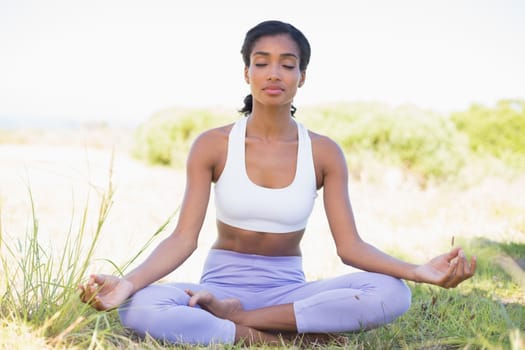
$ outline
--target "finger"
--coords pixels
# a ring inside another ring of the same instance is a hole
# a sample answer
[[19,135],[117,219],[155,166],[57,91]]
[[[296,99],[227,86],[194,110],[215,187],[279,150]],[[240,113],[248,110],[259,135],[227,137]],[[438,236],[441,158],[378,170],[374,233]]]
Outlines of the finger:
[[464,258],[464,269],[463,271],[464,275],[464,279],[466,279],[470,278],[473,274],[473,273],[472,269],[476,267],[472,265],[472,257],[470,260],[468,259],[467,258],[463,252]]
[[109,306],[104,302],[97,296],[95,296],[94,301],[94,305],[95,305],[97,310],[102,311],[108,310]]
[[94,285],[90,285],[89,287],[88,285],[88,293],[89,299],[90,301],[94,299],[98,293],[99,289],[98,286]]
[[88,285],[87,287],[82,285],[81,287],[80,285],[81,291],[80,297],[82,302],[85,303],[90,304],[90,302],[92,298],[92,294]]
[[475,256],[472,256],[469,260],[464,253],[463,251],[462,253],[462,259],[464,262],[464,268],[463,270],[464,274],[467,278],[472,276],[474,273],[476,269],[476,265],[477,261]]
[[465,274],[466,273],[466,269],[468,269],[468,262],[467,262],[465,254],[463,250],[460,250],[458,253],[457,266],[457,275],[460,276]]
[[95,284],[101,287],[108,282],[107,281],[107,276],[103,275],[91,275],[90,281],[91,279],[94,285]]
[[470,260],[470,269],[471,275],[469,276],[473,276],[475,273],[477,266],[477,258],[474,256],[472,256]]
[[475,272],[476,268],[476,259],[474,256],[469,259],[468,261],[465,257],[464,281],[465,280],[473,276]]
[[90,276],[87,283],[88,285],[92,285],[96,283],[95,280],[96,276],[94,275],[90,275]]
[[85,289],[83,294],[82,295],[82,302],[89,304],[91,303],[92,296],[89,290],[87,289]]
[[447,262],[449,262],[450,263],[453,259],[457,257],[459,253],[462,249],[461,247],[456,247],[451,250],[451,251],[447,253],[445,259],[446,257]]
[[468,272],[468,261],[467,261],[463,250],[458,251],[458,256],[455,261],[456,265],[456,269],[454,275],[450,277],[449,286],[451,287],[455,287],[460,283],[467,278]]
[[103,311],[104,310],[103,305],[100,299],[96,296],[92,299],[91,304],[91,306],[97,310],[99,311]]
[[458,260],[453,260],[449,265],[449,266],[445,275],[442,279],[440,285],[441,285],[446,288],[450,288],[457,270]]
[[79,284],[78,287],[78,288],[80,292],[79,297],[82,302],[84,302],[84,298],[85,292],[84,286]]
[[90,296],[89,291],[84,286],[80,286],[81,290],[80,296],[79,296],[82,302],[87,303],[89,302]]
[[81,295],[81,300],[82,302],[87,304],[92,305],[93,295],[93,293],[88,289],[90,288],[84,288],[84,289]]

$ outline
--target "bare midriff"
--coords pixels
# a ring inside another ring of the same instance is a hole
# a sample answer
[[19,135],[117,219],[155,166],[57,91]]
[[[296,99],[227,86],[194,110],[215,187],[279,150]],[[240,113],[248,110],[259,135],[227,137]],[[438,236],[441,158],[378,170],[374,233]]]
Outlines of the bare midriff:
[[286,233],[270,233],[246,230],[228,225],[220,221],[217,221],[218,237],[211,248],[217,249],[228,250],[240,253],[249,254],[253,254],[269,256],[301,256],[300,243],[304,230]]

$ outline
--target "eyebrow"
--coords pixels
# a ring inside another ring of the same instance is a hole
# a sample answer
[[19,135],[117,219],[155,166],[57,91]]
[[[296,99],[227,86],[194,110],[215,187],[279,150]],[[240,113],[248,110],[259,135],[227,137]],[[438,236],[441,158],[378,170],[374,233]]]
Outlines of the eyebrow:
[[[270,54],[269,52],[261,51],[257,51],[253,53],[252,56],[260,55],[263,56],[270,56]],[[295,57],[293,58],[299,59],[299,58],[296,54],[292,53],[283,53],[278,56],[285,57]]]

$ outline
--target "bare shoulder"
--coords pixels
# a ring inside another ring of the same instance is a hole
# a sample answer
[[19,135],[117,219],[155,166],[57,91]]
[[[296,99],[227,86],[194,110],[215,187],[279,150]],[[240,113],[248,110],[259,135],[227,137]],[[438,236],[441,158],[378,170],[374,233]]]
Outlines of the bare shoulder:
[[326,150],[332,149],[333,151],[340,149],[340,146],[331,138],[325,135],[320,134],[315,132],[311,130],[308,130],[311,139],[314,146],[315,147],[319,147],[326,148]]
[[228,137],[230,131],[233,126],[233,122],[232,124],[225,125],[210,129],[207,130],[198,135],[194,142],[193,141],[193,146],[197,146],[213,144],[219,142],[227,141]]
[[193,142],[190,153],[201,152],[204,152],[208,154],[225,149],[227,145],[228,136],[233,124],[226,125],[210,129],[207,130],[198,135],[196,139]]
[[336,163],[344,162],[344,154],[339,144],[329,137],[309,130],[309,134],[312,142],[312,147],[314,159],[315,164],[324,167],[329,166],[335,162]]
[[226,156],[228,141],[228,136],[233,124],[226,125],[210,129],[203,132],[193,141],[190,152],[188,156],[188,168],[193,164],[200,164],[208,168],[215,168],[219,165],[224,163]]

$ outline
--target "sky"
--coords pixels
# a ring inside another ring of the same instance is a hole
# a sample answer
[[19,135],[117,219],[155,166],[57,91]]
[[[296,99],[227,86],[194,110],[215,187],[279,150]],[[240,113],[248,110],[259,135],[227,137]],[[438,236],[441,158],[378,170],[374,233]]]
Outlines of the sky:
[[305,86],[299,90],[294,103],[297,107],[343,101],[377,101],[395,105],[409,103],[441,112],[466,109],[473,103],[492,104],[501,98],[525,98],[525,1],[517,0],[466,1],[460,0],[395,0],[341,1],[267,0],[263,1],[203,0],[182,1],[168,0],[0,0],[0,118],[35,117],[86,121],[141,122],[160,110],[172,107],[223,107],[238,110],[249,88],[244,81],[240,48],[246,31],[263,20],[277,19],[292,23],[306,35],[313,49]]

